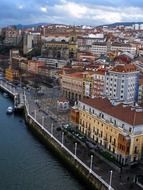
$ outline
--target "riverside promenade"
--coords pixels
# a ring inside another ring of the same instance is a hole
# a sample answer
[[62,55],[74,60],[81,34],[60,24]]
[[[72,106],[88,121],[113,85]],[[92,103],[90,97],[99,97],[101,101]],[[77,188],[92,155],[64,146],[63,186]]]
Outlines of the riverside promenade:
[[[133,189],[137,189],[135,190],[142,189],[137,186],[137,185],[132,183],[133,181],[133,174],[129,179],[130,173],[120,173],[113,168],[111,166],[104,162],[95,155],[93,153],[91,154],[90,150],[82,143],[81,143],[64,132],[63,131],[59,131],[57,130],[60,125],[61,127],[60,117],[57,117],[57,121],[56,119],[56,115],[47,109],[43,106],[39,108],[40,102],[41,101],[42,103],[42,98],[36,99],[38,98],[33,96],[32,92],[23,91],[26,111],[28,116],[34,122],[38,125],[40,129],[44,131],[53,140],[63,149],[63,152],[66,152],[81,165],[84,167],[88,174],[88,177],[91,176],[97,179],[104,185],[105,189],[116,190],[120,189],[124,190]],[[5,90],[10,93],[17,93],[21,92],[21,89],[11,88],[11,86],[7,84],[5,86]],[[53,116],[55,116],[55,117],[53,121]],[[38,104],[37,102],[38,99]]]

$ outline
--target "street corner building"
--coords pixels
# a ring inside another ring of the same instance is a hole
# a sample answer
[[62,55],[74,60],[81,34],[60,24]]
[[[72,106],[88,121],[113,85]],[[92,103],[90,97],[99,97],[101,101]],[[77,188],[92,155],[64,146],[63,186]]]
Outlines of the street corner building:
[[143,153],[143,108],[136,105],[129,105],[122,103],[118,103],[107,99],[103,97],[95,98],[94,99],[84,98],[78,102],[76,112],[79,118],[77,121],[79,121],[79,130],[94,141],[98,145],[104,150],[110,153],[120,164],[125,165],[129,165],[142,159]]

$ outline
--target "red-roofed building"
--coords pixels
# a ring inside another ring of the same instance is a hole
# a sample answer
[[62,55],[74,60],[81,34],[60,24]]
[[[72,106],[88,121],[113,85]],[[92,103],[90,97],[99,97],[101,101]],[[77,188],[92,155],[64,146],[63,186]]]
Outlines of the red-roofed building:
[[118,104],[112,100],[111,103],[108,99],[104,98],[97,98],[93,99],[89,98],[84,98],[78,102],[79,118],[79,130],[94,141],[105,151],[110,152],[112,156],[116,159],[122,164],[130,164],[137,161],[141,159],[143,154],[143,108],[138,106],[129,106],[126,104]]
[[104,92],[106,96],[110,99],[114,99],[115,101],[119,101],[129,103],[133,103],[131,102],[137,101],[138,91],[138,83],[139,71],[136,70],[136,66],[132,64],[120,64],[118,65],[117,65],[113,68],[112,69],[107,71],[105,77],[105,87]]

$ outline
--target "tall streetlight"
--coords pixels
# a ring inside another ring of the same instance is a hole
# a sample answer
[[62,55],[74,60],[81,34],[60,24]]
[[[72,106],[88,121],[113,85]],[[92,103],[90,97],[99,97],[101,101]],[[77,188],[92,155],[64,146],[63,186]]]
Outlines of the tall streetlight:
[[62,146],[61,144],[62,148],[64,144],[64,132],[62,132]]
[[76,160],[77,152],[77,141],[75,144],[74,155],[74,156]]
[[44,128],[44,116],[42,116],[42,125]]
[[112,177],[113,171],[111,169],[110,173],[110,177],[109,186],[109,190],[111,190],[112,181]]
[[30,110],[29,106],[28,101],[27,102],[27,110],[28,114]]
[[34,117],[36,121],[36,110],[34,110]]
[[51,137],[53,137],[53,122],[51,125]]
[[90,162],[90,166],[89,173],[93,172],[92,171],[93,159],[93,155],[91,155]]

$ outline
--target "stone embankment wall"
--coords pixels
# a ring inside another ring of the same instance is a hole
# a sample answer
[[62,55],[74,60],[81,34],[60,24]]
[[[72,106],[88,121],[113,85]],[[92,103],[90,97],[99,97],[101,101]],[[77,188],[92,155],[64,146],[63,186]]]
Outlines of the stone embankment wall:
[[25,112],[25,119],[29,129],[37,136],[48,148],[49,149],[61,160],[63,164],[67,166],[73,173],[78,178],[87,186],[87,190],[108,190],[109,188],[98,179],[93,176],[91,172],[90,174],[88,170],[84,167],[72,156],[59,144],[35,122],[32,118],[27,115],[26,110]]

